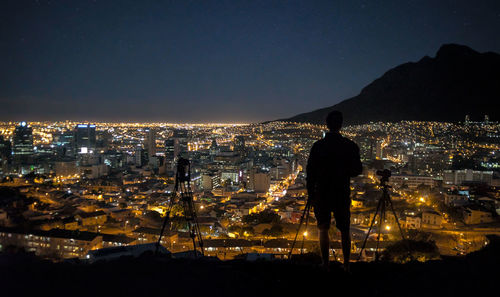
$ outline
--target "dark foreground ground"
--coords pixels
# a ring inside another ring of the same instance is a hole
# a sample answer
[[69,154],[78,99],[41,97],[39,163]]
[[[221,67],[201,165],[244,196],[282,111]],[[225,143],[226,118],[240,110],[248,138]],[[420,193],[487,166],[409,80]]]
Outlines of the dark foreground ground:
[[25,256],[13,255],[0,255],[0,296],[165,296],[369,296],[499,296],[500,286],[500,238],[492,237],[488,246],[481,250],[463,257],[454,257],[423,263],[396,264],[384,263],[353,263],[352,268],[352,275],[347,275],[334,263],[330,272],[325,272],[315,265],[308,262],[254,262],[228,261],[224,262],[203,260],[192,261],[151,258],[127,259],[90,265],[47,262]]

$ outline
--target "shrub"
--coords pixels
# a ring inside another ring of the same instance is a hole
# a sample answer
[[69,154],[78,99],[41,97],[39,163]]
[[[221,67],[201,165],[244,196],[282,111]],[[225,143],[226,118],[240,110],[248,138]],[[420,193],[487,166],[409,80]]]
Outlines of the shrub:
[[409,261],[418,261],[422,262],[430,260],[435,260],[440,258],[440,256],[438,248],[434,241],[401,240],[387,247],[383,253],[381,258],[383,261],[387,261],[399,263],[405,263]]

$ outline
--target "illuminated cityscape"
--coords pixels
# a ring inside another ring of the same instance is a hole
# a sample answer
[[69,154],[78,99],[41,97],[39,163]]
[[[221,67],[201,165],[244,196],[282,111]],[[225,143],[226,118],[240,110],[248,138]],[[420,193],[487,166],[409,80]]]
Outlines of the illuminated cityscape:
[[[170,200],[174,193],[176,162],[181,157],[191,160],[191,184],[206,255],[226,260],[252,253],[270,254],[278,258],[287,258],[307,197],[304,170],[311,145],[325,134],[327,127],[301,123],[273,122],[262,124],[189,124],[143,123],[5,122],[0,124],[2,141],[1,182],[3,200],[0,213],[0,243],[3,250],[10,245],[21,246],[39,256],[57,261],[70,258],[84,259],[90,251],[112,247],[156,243]],[[361,157],[364,164],[363,174],[351,180],[353,253],[359,252],[380,195],[376,170],[391,169],[391,194],[399,221],[408,236],[433,238],[443,256],[470,253],[488,244],[485,234],[498,234],[497,217],[499,210],[500,124],[496,122],[472,122],[452,123],[403,121],[396,123],[375,123],[344,127],[343,134],[359,144]],[[193,249],[186,225],[182,223],[182,208],[174,206],[171,225],[162,240],[163,246],[172,253],[182,253]],[[384,222],[381,248],[400,239],[395,217],[389,213]],[[312,219],[307,230],[301,232],[304,242],[303,248],[295,249],[293,253],[314,252],[317,247],[317,230]],[[338,234],[334,234],[331,250],[332,259],[341,255]],[[369,240],[363,260],[373,260],[374,237]]]
[[140,0],[4,0],[0,2],[0,296],[86,296],[302,297],[331,295],[355,297],[494,296],[498,289],[500,248],[500,0],[337,1],[325,0]]

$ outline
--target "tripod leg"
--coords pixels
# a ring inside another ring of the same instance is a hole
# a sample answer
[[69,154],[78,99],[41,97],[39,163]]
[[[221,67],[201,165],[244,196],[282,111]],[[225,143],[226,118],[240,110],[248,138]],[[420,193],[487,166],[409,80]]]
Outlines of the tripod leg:
[[157,243],[155,253],[156,255],[158,252],[158,250],[161,243],[161,239],[163,235],[165,227],[169,221],[170,217],[170,214],[174,203],[173,202],[175,198],[175,197],[171,196],[170,199],[166,214],[160,233]]
[[291,259],[291,258],[296,241],[305,217],[307,212],[308,213],[309,213],[310,205],[309,201],[308,201],[303,212],[299,222],[299,226],[296,233],[295,237],[289,252],[289,259]]
[[392,203],[392,200],[391,200],[389,195],[387,193],[388,200],[390,204],[391,208],[392,211],[399,229],[403,241],[406,242],[406,246],[408,251],[408,255],[410,259],[410,260],[414,260],[411,251],[410,244],[408,240],[405,240],[405,236],[402,228],[400,224],[397,216]]
[[380,216],[379,224],[379,228],[378,232],[376,249],[375,254],[375,258],[377,262],[379,258],[379,246],[382,229],[382,225],[385,220],[386,203],[384,198],[383,196],[381,200],[382,202]]
[[192,239],[193,245],[193,249],[194,257],[196,260],[197,256],[197,252],[196,254],[197,249],[196,246],[195,233],[194,226],[192,226],[191,222],[188,221],[189,231],[190,229],[190,235]]
[[201,231],[197,218],[195,211],[193,214],[193,218],[195,235],[198,241],[198,245],[200,248],[202,256],[204,256],[204,252],[203,241]]
[[389,195],[387,193],[387,199],[390,205],[391,209],[391,210],[394,216],[400,232],[403,240],[405,239],[405,236],[402,228],[399,222],[399,220],[394,209],[392,201]]
[[[305,226],[304,232],[307,232],[308,225],[310,213],[310,211],[307,211],[305,221],[306,221]],[[303,254],[303,253],[305,238],[306,237],[303,233],[302,241],[301,250],[301,254]]]
[[157,255],[159,247],[161,243],[162,235],[163,237],[164,230],[166,226],[168,221],[169,221],[170,211],[167,211],[167,213],[161,229],[161,230],[157,243],[155,252]]
[[194,203],[189,181],[186,183],[181,183],[183,191],[183,197],[182,198],[186,221],[188,222],[188,226],[193,242],[193,250],[196,258],[196,252],[197,248],[196,245],[196,241],[198,241],[198,245],[200,248],[202,256],[204,256],[204,252],[202,236],[200,227],[198,222]]
[[372,229],[375,222],[376,218],[381,206],[382,200],[383,199],[380,199],[377,205],[376,211],[372,220],[370,224],[369,229],[363,242],[362,249],[361,247],[360,253],[358,257],[358,261],[360,260],[362,253],[365,248],[369,235]]

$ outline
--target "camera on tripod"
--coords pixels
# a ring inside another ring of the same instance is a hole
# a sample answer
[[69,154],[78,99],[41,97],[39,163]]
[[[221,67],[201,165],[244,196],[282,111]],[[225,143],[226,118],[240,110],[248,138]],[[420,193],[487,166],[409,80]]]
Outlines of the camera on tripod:
[[381,182],[387,182],[391,176],[391,171],[387,169],[383,169],[385,170],[378,170],[377,169],[376,174],[381,177]]
[[201,250],[201,254],[204,255],[203,240],[197,217],[196,211],[193,199],[193,193],[191,189],[190,160],[180,157],[177,162],[177,168],[174,194],[171,198],[167,209],[165,219],[163,223],[157,243],[156,253],[161,243],[161,239],[166,226],[167,226],[170,219],[171,211],[175,202],[179,202],[182,206],[184,211],[184,217],[188,225],[189,232],[193,242],[193,249],[195,259],[198,252],[196,252],[197,248],[196,239],[198,242],[198,246]]
[[178,182],[190,182],[190,164],[189,160],[180,157],[178,161],[176,178]]
[[387,222],[386,215],[386,210],[389,206],[393,214],[398,227],[401,234],[401,237],[404,241],[405,236],[400,224],[389,194],[389,188],[391,188],[387,183],[391,175],[391,171],[387,169],[383,170],[377,170],[376,174],[381,177],[380,180],[380,187],[382,190],[382,195],[379,201],[374,215],[372,219],[361,249],[358,260],[360,260],[362,253],[364,250],[371,231],[375,224],[377,216],[379,217],[378,222],[378,230],[377,243],[375,251],[375,259],[378,260],[379,254],[379,243],[381,236],[383,225]]

